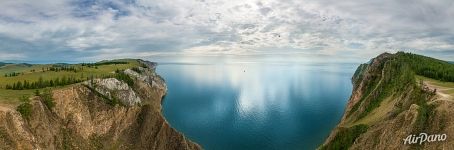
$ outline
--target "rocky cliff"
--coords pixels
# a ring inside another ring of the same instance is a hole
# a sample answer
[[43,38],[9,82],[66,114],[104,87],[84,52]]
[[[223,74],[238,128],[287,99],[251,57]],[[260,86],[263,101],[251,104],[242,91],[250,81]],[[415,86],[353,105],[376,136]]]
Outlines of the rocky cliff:
[[52,98],[56,105],[50,108],[46,105],[41,97],[37,96],[31,98],[32,114],[30,118],[23,118],[20,113],[13,109],[6,107],[0,107],[0,149],[132,149],[183,150],[202,149],[199,145],[192,142],[170,126],[163,117],[161,111],[161,101],[167,90],[165,83],[155,72],[155,64],[141,60],[142,67],[135,71],[129,69],[122,71],[134,80],[134,84],[129,84],[115,78],[96,79],[52,90]]
[[[415,68],[424,65],[424,62],[414,63],[413,60],[427,60],[445,66],[449,64],[437,60],[415,55],[400,53],[395,54],[384,53],[373,59],[369,63],[360,65],[352,78],[353,90],[340,123],[331,133],[325,142],[319,149],[454,149],[454,99],[444,97],[442,93],[434,88],[430,88],[429,82],[418,81]],[[447,138],[430,142],[426,141],[421,143],[416,139],[421,133],[425,133],[429,135],[440,135],[445,134]],[[405,143],[405,139],[410,136],[413,141],[419,142],[413,144]],[[420,73],[430,69],[430,67],[422,67]]]

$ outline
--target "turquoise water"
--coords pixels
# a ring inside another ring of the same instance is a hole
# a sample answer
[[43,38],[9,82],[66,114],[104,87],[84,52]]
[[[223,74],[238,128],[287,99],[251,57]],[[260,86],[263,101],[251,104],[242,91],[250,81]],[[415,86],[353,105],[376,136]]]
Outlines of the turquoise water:
[[260,63],[220,64],[183,64],[161,63],[157,68],[157,72],[165,79],[168,86],[168,92],[163,103],[163,112],[165,117],[173,127],[192,140],[198,143],[208,150],[250,150],[283,149],[287,150],[300,149],[314,149],[322,143],[341,118],[344,108],[351,93],[352,86],[350,79],[356,67],[354,64],[282,64]]

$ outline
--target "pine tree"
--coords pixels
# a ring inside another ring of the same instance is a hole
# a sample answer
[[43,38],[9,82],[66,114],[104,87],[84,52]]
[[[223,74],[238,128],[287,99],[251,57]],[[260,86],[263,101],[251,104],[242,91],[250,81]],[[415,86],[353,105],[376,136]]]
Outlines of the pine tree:
[[38,88],[42,88],[44,83],[43,82],[43,78],[41,77],[39,77],[37,85]]
[[35,90],[34,94],[36,95],[34,96],[40,96],[40,91],[39,90]]
[[16,85],[18,90],[23,90],[23,86],[21,81],[18,81]]

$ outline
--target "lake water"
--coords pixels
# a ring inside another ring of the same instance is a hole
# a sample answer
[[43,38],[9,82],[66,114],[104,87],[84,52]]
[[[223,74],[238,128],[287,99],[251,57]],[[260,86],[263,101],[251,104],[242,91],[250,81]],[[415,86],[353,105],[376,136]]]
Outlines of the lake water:
[[227,64],[184,64],[160,63],[156,71],[164,78],[168,86],[168,92],[163,103],[163,114],[172,126],[189,138],[208,150],[250,150],[283,149],[287,150],[300,149],[314,149],[320,145],[339,121],[342,115],[351,92],[352,87],[350,79],[356,68],[356,64],[297,64],[249,63]]

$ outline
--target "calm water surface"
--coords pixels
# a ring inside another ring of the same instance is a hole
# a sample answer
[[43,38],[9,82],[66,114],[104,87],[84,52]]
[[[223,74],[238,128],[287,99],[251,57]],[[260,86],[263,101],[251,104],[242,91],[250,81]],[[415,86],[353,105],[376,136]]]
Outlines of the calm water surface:
[[322,143],[341,118],[344,108],[351,93],[351,84],[350,79],[356,67],[354,64],[281,64],[259,63],[221,64],[183,64],[161,63],[156,71],[165,79],[168,86],[168,92],[163,103],[163,114],[172,126],[189,138],[198,143],[208,150],[238,150],[245,149],[249,150],[284,149],[288,150],[297,149],[314,149]]

